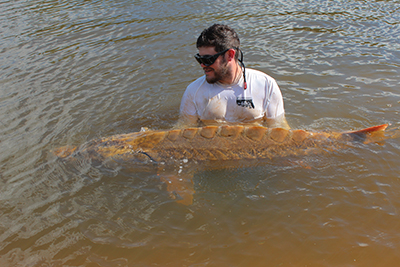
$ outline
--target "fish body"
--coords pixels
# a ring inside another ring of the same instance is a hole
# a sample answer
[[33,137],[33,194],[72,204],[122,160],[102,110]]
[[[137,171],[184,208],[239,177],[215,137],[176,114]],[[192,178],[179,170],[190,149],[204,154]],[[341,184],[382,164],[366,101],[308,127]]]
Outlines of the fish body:
[[374,136],[384,131],[388,125],[384,124],[356,131],[344,132],[313,132],[302,130],[290,130],[279,128],[268,128],[260,126],[227,125],[221,126],[212,126],[167,130],[137,132],[112,136],[93,140],[79,147],[63,147],[53,151],[59,158],[67,158],[79,154],[84,154],[100,160],[110,158],[139,161],[140,162],[167,162],[179,160],[211,161],[250,159],[265,159],[280,156],[296,155],[308,148],[336,148],[350,141],[359,140],[366,142],[373,140]]
[[358,141],[367,143],[380,141],[384,139],[383,132],[388,125],[384,124],[356,131],[342,132],[313,132],[302,130],[290,130],[279,128],[269,128],[258,126],[228,125],[178,129],[163,131],[147,131],[116,135],[105,138],[94,139],[78,147],[62,147],[53,151],[59,158],[67,160],[83,156],[95,161],[112,160],[119,160],[136,163],[139,168],[144,168],[142,164],[155,163],[162,168],[155,168],[161,172],[160,179],[166,185],[166,189],[176,202],[185,205],[192,205],[195,192],[191,172],[166,172],[164,167],[168,164],[174,168],[174,162],[202,162],[206,169],[225,168],[225,166],[237,166],[237,160],[269,159],[276,157],[303,155],[311,151],[329,151],[345,147],[349,142]]

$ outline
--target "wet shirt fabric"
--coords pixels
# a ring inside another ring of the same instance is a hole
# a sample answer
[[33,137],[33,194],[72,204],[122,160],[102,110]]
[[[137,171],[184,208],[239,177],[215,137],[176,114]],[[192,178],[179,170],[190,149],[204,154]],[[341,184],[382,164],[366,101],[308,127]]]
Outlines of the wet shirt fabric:
[[230,122],[245,122],[263,118],[273,119],[284,115],[284,107],[282,95],[278,85],[274,79],[265,73],[251,69],[246,69],[247,89],[243,89],[243,77],[241,77],[237,83],[229,85],[218,83],[211,84],[207,82],[205,76],[199,78],[188,86],[183,96],[180,108],[180,112],[183,117],[188,116],[196,117],[201,120],[212,120]]

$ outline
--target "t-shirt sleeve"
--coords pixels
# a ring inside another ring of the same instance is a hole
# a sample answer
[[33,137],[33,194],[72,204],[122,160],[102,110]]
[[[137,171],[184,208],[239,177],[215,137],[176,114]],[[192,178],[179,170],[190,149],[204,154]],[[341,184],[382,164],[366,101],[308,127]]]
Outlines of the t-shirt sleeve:
[[265,106],[266,116],[269,119],[276,118],[283,115],[285,113],[283,99],[281,91],[275,79],[271,78],[267,83],[267,84],[269,88],[266,88],[267,93],[267,97]]
[[196,108],[194,99],[193,84],[192,84],[187,87],[185,92],[182,98],[180,108],[180,114],[182,117],[191,116],[198,116]]

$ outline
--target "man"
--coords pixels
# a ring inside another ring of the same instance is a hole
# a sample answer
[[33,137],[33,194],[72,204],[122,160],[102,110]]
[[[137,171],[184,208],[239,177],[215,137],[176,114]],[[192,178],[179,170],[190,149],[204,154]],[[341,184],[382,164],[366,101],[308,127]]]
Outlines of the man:
[[251,69],[246,69],[243,63],[243,55],[240,49],[240,41],[235,31],[226,25],[215,24],[203,31],[197,40],[197,48],[199,53],[194,56],[203,69],[205,74],[188,86],[183,96],[180,108],[181,124],[196,126],[200,122],[204,124],[223,123],[260,123],[269,127],[280,127],[289,128],[284,115],[284,106],[281,92],[275,80],[269,76],[259,71]]

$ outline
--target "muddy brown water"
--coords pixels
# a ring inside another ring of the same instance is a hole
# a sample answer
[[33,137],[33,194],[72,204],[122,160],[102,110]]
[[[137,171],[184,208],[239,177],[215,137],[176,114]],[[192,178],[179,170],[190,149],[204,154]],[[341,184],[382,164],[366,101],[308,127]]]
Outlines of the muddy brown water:
[[84,159],[68,164],[56,159],[49,151],[63,145],[79,145],[94,138],[138,131],[143,127],[154,129],[169,129],[176,123],[181,96],[189,83],[203,74],[194,59],[196,39],[201,30],[215,22],[227,23],[235,28],[241,38],[246,66],[264,71],[276,79],[283,93],[287,118],[291,128],[313,130],[351,130],[389,122],[389,130],[399,128],[400,17],[398,1],[94,1],[0,1],[0,266],[397,266],[400,259],[400,138],[369,144],[356,143],[346,149],[296,157],[273,158],[250,165],[239,161],[234,169],[202,169],[183,164],[174,170],[178,173],[192,172],[196,193],[191,206],[178,205],[168,194],[156,168],[138,168],[128,163],[98,164]]

